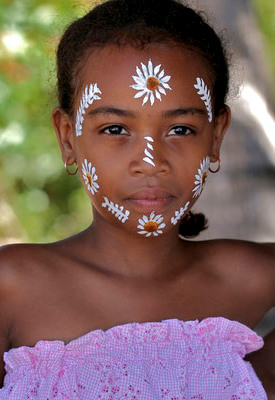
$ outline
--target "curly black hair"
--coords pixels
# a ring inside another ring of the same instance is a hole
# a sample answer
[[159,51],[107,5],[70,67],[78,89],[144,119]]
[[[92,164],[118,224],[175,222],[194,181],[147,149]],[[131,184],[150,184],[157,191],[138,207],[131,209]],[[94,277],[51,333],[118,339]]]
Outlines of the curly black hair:
[[[196,11],[176,0],[109,0],[97,6],[81,18],[75,21],[67,28],[60,41],[57,52],[57,62],[58,94],[60,106],[66,113],[72,116],[76,94],[81,86],[81,70],[92,50],[110,44],[114,44],[120,47],[130,45],[136,48],[142,48],[152,43],[173,43],[195,52],[203,58],[210,74],[213,90],[214,114],[218,115],[224,108],[229,85],[229,63],[225,48],[221,39],[207,21],[205,15]],[[187,237],[194,237],[207,227],[207,221],[203,213],[196,214],[189,212],[182,220],[180,226],[180,235]]]

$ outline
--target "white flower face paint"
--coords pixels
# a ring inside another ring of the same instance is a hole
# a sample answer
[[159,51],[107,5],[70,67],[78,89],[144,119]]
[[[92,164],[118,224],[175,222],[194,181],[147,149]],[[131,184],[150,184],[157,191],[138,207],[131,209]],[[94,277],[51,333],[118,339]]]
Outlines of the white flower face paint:
[[137,232],[140,234],[145,235],[145,237],[150,237],[151,235],[156,236],[157,236],[163,233],[162,229],[165,228],[166,224],[162,223],[163,219],[162,215],[156,215],[156,217],[154,212],[152,212],[149,217],[148,219],[148,217],[144,215],[141,220],[140,218],[139,221],[138,219],[139,225],[136,227],[141,230]]
[[143,138],[147,141],[147,148],[145,148],[144,152],[145,156],[142,160],[152,165],[153,166],[155,166],[154,159],[153,155],[151,154],[149,150],[153,151],[154,149],[153,145],[151,144],[155,141],[154,140],[152,137],[148,136]]
[[124,224],[129,217],[130,213],[128,210],[124,210],[124,207],[122,206],[119,207],[118,204],[115,204],[106,197],[103,197],[104,201],[104,203],[102,203],[102,207],[104,208],[108,207],[108,211],[109,211],[113,214]]
[[97,83],[94,84],[90,84],[90,86],[86,85],[85,89],[83,92],[82,97],[79,108],[78,109],[76,117],[76,125],[75,123],[76,136],[81,136],[82,134],[82,124],[84,120],[85,109],[89,107],[94,101],[95,100],[99,100],[102,98],[97,95],[102,93],[98,87],[97,88]]
[[95,167],[92,166],[91,162],[88,162],[86,158],[84,161],[84,163],[82,163],[82,172],[85,183],[89,191],[91,191],[93,195],[98,191],[99,187],[98,183],[96,182],[98,178],[96,174],[95,173]]
[[143,100],[142,107],[150,98],[151,107],[155,101],[155,96],[161,102],[161,94],[166,95],[165,89],[172,90],[168,83],[171,77],[169,76],[164,76],[165,74],[164,68],[160,73],[161,63],[154,68],[151,60],[151,58],[148,63],[148,67],[142,63],[141,64],[142,72],[138,65],[136,68],[137,76],[131,76],[135,82],[135,84],[129,86],[138,91],[134,98],[139,98],[145,96]]
[[198,94],[201,95],[201,100],[203,100],[205,104],[208,114],[208,119],[211,124],[212,119],[212,115],[211,96],[210,91],[202,78],[197,77],[197,84],[193,86],[197,89],[198,89]]
[[172,217],[171,219],[171,223],[174,225],[176,225],[180,219],[181,219],[188,208],[190,203],[189,200],[185,205],[184,207],[181,207],[179,211],[175,211],[175,217]]
[[210,157],[208,156],[203,159],[204,160],[200,163],[200,167],[198,170],[198,174],[196,175],[195,176],[196,179],[194,183],[196,185],[192,192],[195,192],[192,197],[198,197],[201,193],[205,184],[207,176],[207,173],[209,169],[210,163]]

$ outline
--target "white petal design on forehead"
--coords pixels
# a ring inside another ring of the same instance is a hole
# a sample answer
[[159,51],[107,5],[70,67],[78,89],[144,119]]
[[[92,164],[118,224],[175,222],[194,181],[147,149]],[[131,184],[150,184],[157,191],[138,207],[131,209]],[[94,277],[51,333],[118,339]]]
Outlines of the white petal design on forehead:
[[76,136],[81,136],[82,134],[82,124],[84,120],[85,109],[89,107],[94,101],[95,100],[99,100],[102,98],[97,94],[102,94],[102,93],[98,87],[96,82],[93,86],[91,83],[89,87],[87,84],[83,92],[81,101],[76,116],[76,122],[75,126],[76,132]]
[[166,95],[165,89],[172,90],[167,82],[170,80],[171,76],[165,76],[164,68],[160,73],[161,63],[154,68],[151,59],[150,59],[147,66],[141,62],[141,70],[137,65],[136,69],[137,75],[132,77],[136,84],[129,86],[138,91],[134,97],[135,98],[139,98],[144,96],[142,106],[147,103],[148,100],[150,100],[151,107],[154,103],[156,98],[161,102],[161,94]]
[[198,94],[201,95],[201,100],[203,100],[205,104],[208,114],[208,119],[211,124],[212,119],[212,115],[211,96],[210,91],[202,78],[197,77],[196,79],[198,83],[193,86],[197,89],[198,89]]
[[195,176],[196,179],[194,183],[196,185],[192,192],[194,192],[193,197],[198,197],[201,193],[203,189],[206,182],[207,177],[207,173],[209,169],[210,163],[210,157],[208,156],[203,159],[203,160],[200,164],[200,168],[198,168],[197,172],[198,172]]

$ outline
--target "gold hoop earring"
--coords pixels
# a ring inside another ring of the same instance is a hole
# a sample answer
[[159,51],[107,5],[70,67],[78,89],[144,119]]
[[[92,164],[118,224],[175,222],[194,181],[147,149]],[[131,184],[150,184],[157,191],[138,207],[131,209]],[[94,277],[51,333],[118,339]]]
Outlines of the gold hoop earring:
[[221,166],[221,162],[219,157],[218,160],[215,161],[218,162],[218,166],[216,170],[211,169],[211,166],[209,166],[209,171],[212,173],[216,173],[220,170]]
[[[67,173],[68,174],[72,176],[76,174],[78,171],[78,167],[76,164],[76,167],[75,171],[71,172],[71,170],[70,172],[68,166],[66,161],[65,160],[64,166]],[[74,164],[73,162],[72,166]]]

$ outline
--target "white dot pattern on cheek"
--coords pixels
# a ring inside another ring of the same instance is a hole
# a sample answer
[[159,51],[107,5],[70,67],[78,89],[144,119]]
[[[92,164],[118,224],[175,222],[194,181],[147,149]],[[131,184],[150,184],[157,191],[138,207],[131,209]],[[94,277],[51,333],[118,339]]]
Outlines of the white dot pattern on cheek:
[[115,217],[123,223],[124,223],[129,219],[130,213],[128,210],[124,210],[124,207],[117,204],[115,204],[106,197],[103,196],[104,202],[102,203],[102,207],[104,208],[108,208],[108,212],[109,211],[116,216]]
[[97,94],[103,94],[97,86],[97,83],[93,84],[90,84],[90,86],[86,85],[85,89],[83,92],[81,101],[76,116],[76,121],[75,126],[76,136],[81,136],[82,134],[82,124],[84,120],[85,109],[89,107],[94,101],[95,100],[99,100],[102,98]]
[[201,94],[201,100],[204,101],[208,114],[208,119],[211,124],[212,120],[212,113],[211,96],[210,91],[202,78],[197,77],[197,84],[193,86],[199,91],[197,92],[200,96]]
[[171,76],[164,76],[165,74],[164,68],[160,73],[161,63],[154,68],[150,58],[147,68],[145,64],[141,63],[141,69],[137,66],[136,68],[137,76],[131,76],[135,82],[134,86],[133,84],[129,86],[138,91],[134,97],[135,98],[139,98],[144,96],[142,107],[150,99],[151,107],[155,101],[155,96],[161,102],[161,94],[166,95],[165,89],[172,90],[167,82],[171,79]]
[[210,157],[208,156],[203,159],[203,160],[200,164],[200,168],[198,168],[197,172],[198,172],[195,176],[196,179],[194,183],[196,185],[192,192],[194,192],[193,197],[198,197],[201,193],[205,185],[208,171],[209,170],[210,162]]
[[148,136],[143,138],[147,141],[147,148],[145,148],[144,152],[145,156],[142,160],[148,163],[153,166],[155,166],[154,159],[153,155],[149,152],[149,150],[153,151],[154,149],[153,145],[151,143],[155,142],[154,141],[154,139],[152,137]]
[[188,208],[190,203],[189,200],[185,205],[184,207],[180,207],[182,208],[178,211],[175,211],[175,217],[172,217],[171,219],[171,223],[174,225],[176,225],[180,219],[181,219]]

